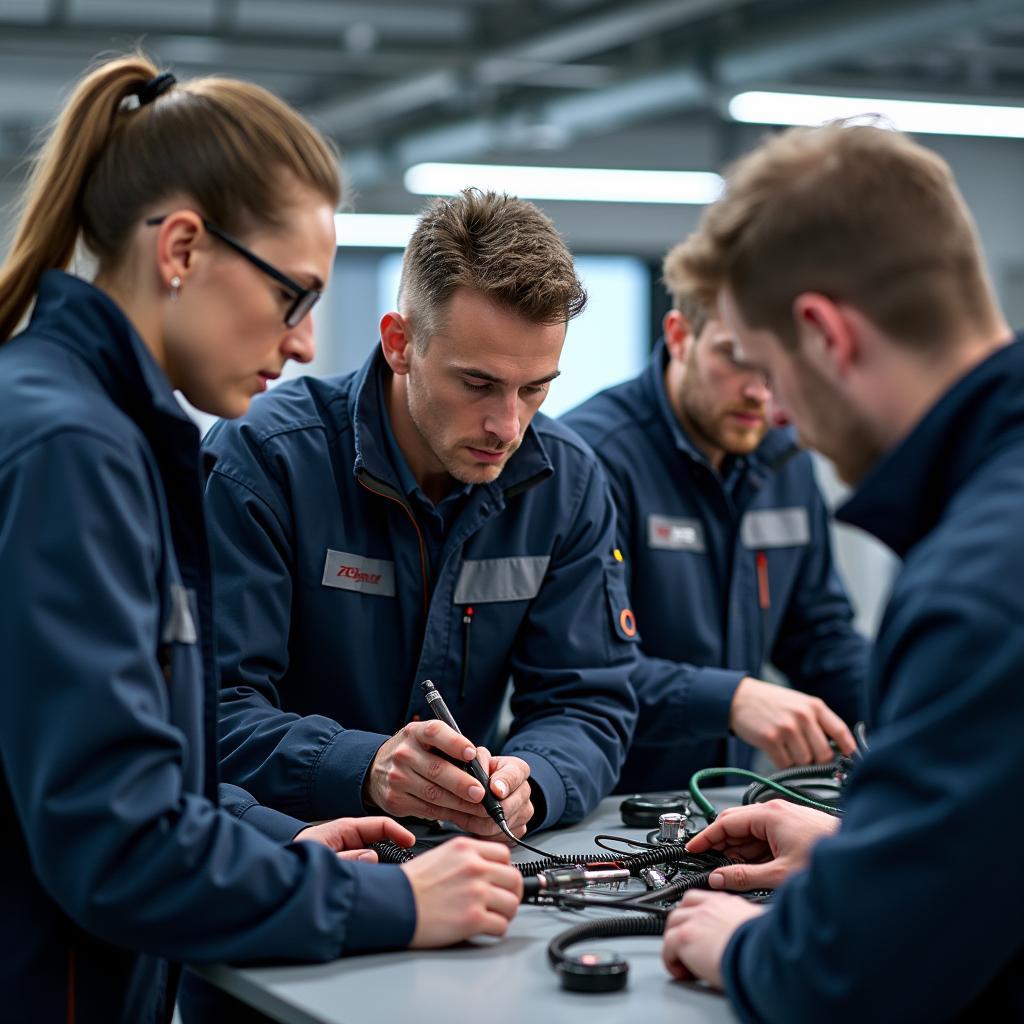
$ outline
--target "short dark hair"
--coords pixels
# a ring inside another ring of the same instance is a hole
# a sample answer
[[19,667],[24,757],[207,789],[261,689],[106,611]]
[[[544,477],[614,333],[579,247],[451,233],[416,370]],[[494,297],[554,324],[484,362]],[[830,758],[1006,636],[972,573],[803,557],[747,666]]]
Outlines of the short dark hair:
[[421,217],[404,255],[399,292],[399,308],[410,320],[413,336],[424,342],[439,330],[444,308],[456,289],[464,287],[481,293],[493,302],[536,324],[566,323],[583,311],[588,297],[575,272],[573,257],[550,219],[533,204],[505,194],[469,188],[454,198],[435,200]]

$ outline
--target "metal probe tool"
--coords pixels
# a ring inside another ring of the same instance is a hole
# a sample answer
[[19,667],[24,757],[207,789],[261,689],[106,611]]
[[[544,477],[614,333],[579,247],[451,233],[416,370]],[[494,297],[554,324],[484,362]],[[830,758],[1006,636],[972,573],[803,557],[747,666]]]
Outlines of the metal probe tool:
[[[492,793],[489,787],[490,777],[478,757],[464,764],[464,769],[479,782],[484,790],[482,805],[504,834],[518,844],[519,840],[509,828],[500,800]],[[421,686],[431,711],[435,718],[443,722],[457,732],[461,731],[439,692],[431,680],[424,680]]]
[[[504,811],[498,798],[491,793],[489,785],[490,777],[478,757],[463,763],[463,768],[478,781],[484,789],[483,806],[504,834],[514,843],[543,857],[551,860],[564,862],[565,858],[528,844],[514,834],[508,825]],[[448,725],[457,732],[462,733],[443,699],[431,680],[424,680],[421,685],[431,711],[436,718]]]
[[[564,858],[529,844],[517,837],[508,825],[505,814],[499,799],[489,789],[490,776],[478,758],[463,763],[464,769],[482,785],[484,792],[482,804],[504,835],[514,843],[541,856],[556,862],[560,860],[564,862]],[[432,714],[457,732],[462,732],[433,682],[429,679],[422,682],[421,686]]]

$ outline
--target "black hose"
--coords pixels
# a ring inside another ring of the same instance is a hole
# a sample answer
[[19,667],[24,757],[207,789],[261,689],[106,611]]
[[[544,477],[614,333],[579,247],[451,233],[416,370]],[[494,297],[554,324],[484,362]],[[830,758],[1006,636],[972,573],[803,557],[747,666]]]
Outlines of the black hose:
[[[791,767],[774,773],[767,777],[772,781],[800,791],[800,787],[796,787],[791,784],[798,781],[823,780],[833,780],[837,773],[849,771],[850,761],[844,758],[824,764]],[[742,796],[742,804],[747,805],[759,802],[761,798],[774,792],[771,788],[763,783],[755,782],[748,787]],[[822,802],[831,803],[838,800],[838,792],[835,798],[815,798]]]
[[661,916],[639,916],[633,917],[618,917],[585,923],[566,930],[554,938],[548,945],[547,954],[552,967],[556,969],[565,961],[565,949],[578,942],[602,938],[644,936],[654,936],[663,934],[665,922]]

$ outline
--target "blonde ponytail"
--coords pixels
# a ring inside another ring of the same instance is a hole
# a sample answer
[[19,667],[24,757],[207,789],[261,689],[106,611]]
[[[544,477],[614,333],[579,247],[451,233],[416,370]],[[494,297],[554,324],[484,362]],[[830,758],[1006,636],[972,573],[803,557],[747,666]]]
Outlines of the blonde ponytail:
[[[197,79],[168,88],[171,75],[154,82],[159,69],[141,54],[108,61],[86,75],[76,87],[33,166],[8,259],[0,270],[0,343],[8,339],[31,304],[44,270],[68,267],[79,236],[104,272],[114,270],[124,260],[132,235],[144,213],[165,198],[187,196],[199,212],[232,234],[242,235],[256,225],[279,225],[285,218],[289,178],[337,206],[342,195],[336,149],[282,99],[251,83],[213,77]],[[133,107],[124,100],[141,92],[147,102]]]
[[64,269],[71,260],[81,227],[81,199],[85,182],[107,142],[123,101],[156,75],[158,69],[144,57],[130,57],[106,63],[86,76],[76,87],[34,164],[21,205],[21,211],[8,257],[0,271],[0,343],[8,339],[31,304],[43,271],[54,268]]

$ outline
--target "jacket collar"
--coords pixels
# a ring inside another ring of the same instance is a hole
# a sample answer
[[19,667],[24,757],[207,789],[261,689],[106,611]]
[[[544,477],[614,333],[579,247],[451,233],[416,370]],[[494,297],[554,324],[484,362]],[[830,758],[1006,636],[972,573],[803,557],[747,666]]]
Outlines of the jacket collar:
[[[642,383],[648,405],[658,411],[659,420],[667,429],[675,447],[689,459],[708,464],[707,456],[695,445],[680,422],[669,400],[664,381],[664,376],[669,357],[664,338],[660,338],[656,344],[647,368],[643,374]],[[743,458],[745,463],[769,474],[799,451],[792,428],[774,428],[769,430],[756,450]]]
[[906,437],[877,461],[848,500],[836,513],[837,518],[869,531],[902,557],[934,528],[958,489],[977,466],[1010,441],[1024,437],[1024,347],[1017,338],[973,368],[938,400]]
[[189,418],[177,401],[168,379],[126,316],[108,295],[88,282],[59,270],[47,270],[41,277],[29,329],[74,352],[87,363],[115,403],[136,421],[142,423],[155,412],[192,425]]
[[[353,380],[352,422],[354,434],[355,457],[353,471],[355,475],[365,472],[388,485],[399,493],[403,493],[402,482],[397,477],[387,453],[386,441],[382,431],[383,416],[388,415],[382,405],[384,375],[392,373],[377,345]],[[498,479],[479,488],[503,494],[524,489],[554,473],[553,465],[539,436],[531,423],[518,450],[511,457]]]

